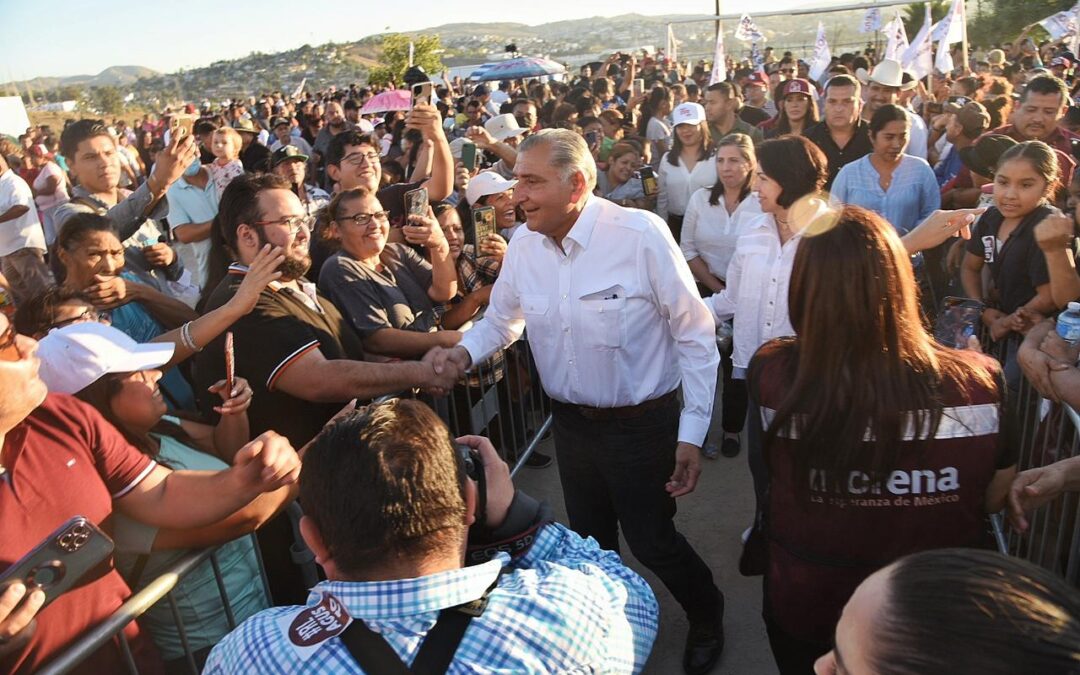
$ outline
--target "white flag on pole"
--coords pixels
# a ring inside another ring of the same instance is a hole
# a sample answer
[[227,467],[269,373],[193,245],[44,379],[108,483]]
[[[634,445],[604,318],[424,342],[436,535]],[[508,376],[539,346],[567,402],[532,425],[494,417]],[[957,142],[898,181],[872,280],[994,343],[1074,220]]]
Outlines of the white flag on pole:
[[749,15],[743,14],[735,31],[734,36],[737,40],[744,41],[759,42],[764,41],[764,36],[758,28],[753,20]]
[[301,82],[296,88],[292,94],[292,97],[294,100],[299,98],[301,96],[306,83],[306,77],[304,77]]
[[1038,22],[1049,34],[1052,40],[1059,40],[1063,38],[1077,35],[1080,31],[1080,2],[1067,11],[1059,12]]
[[408,64],[411,68],[414,64],[414,51],[415,47],[413,42],[411,40],[408,46]]
[[668,26],[668,38],[667,36],[668,44],[667,55],[671,63],[677,62],[677,41],[674,34],[672,25],[670,23]]
[[926,14],[923,26],[901,58],[901,63],[904,68],[913,70],[917,79],[923,79],[933,71],[933,57],[931,35],[933,26],[929,3],[926,3]]
[[950,74],[953,70],[955,66],[950,51],[950,46],[944,42],[937,44],[937,53],[934,64],[934,68],[939,72],[946,75]]
[[954,0],[949,12],[935,28],[933,32],[933,41],[942,43],[947,46],[957,42],[961,42],[964,38],[965,28],[964,0]]
[[860,33],[868,33],[876,31],[881,28],[881,12],[880,8],[874,7],[866,10],[860,30]]
[[714,53],[713,67],[709,83],[710,85],[727,80],[723,34],[723,27],[720,23],[717,35]]
[[818,30],[815,45],[815,57],[809,71],[809,78],[815,82],[819,81],[831,62],[831,52],[828,44],[826,38],[825,28],[822,22],[819,22]]
[[903,53],[908,49],[909,45],[904,24],[898,12],[895,16],[885,27],[883,31],[887,41],[884,58],[899,61]]

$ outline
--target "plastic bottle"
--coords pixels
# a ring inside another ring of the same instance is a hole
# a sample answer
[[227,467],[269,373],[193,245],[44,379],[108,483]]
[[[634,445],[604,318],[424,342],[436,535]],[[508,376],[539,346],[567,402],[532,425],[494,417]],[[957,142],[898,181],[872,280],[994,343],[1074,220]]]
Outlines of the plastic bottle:
[[1073,345],[1080,343],[1080,303],[1076,302],[1069,302],[1066,311],[1061,313],[1057,320],[1057,331],[1060,337],[1067,342]]

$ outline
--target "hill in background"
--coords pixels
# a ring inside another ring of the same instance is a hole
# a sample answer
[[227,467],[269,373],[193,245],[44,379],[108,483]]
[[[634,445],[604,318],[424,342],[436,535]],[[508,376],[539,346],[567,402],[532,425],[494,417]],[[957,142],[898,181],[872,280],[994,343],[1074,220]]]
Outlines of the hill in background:
[[[61,78],[36,78],[28,82],[38,102],[76,99],[92,87],[116,87],[122,95],[153,106],[169,101],[235,98],[274,90],[291,91],[305,78],[310,89],[365,81],[368,70],[378,62],[381,34],[347,43],[330,43],[271,53],[256,52],[239,59],[218,61],[203,67],[163,74],[138,66],[115,66],[96,75]],[[559,21],[533,26],[515,23],[452,23],[406,34],[437,34],[445,50],[441,59],[449,67],[473,65],[505,58],[504,45],[515,42],[521,55],[545,55],[573,67],[597,59],[615,50],[629,50],[647,46],[665,46],[668,22],[688,17],[626,15]],[[816,15],[765,17],[757,20],[769,43],[780,51],[791,49],[798,56],[810,55],[819,19],[825,24],[834,53],[863,47],[871,36],[856,32],[862,17],[861,10]],[[715,28],[712,20],[674,25],[680,57],[711,58]],[[734,21],[724,24],[728,53],[740,59],[748,55],[749,45],[731,39]],[[13,83],[26,98],[27,82]],[[11,91],[12,83],[0,85],[0,90]]]

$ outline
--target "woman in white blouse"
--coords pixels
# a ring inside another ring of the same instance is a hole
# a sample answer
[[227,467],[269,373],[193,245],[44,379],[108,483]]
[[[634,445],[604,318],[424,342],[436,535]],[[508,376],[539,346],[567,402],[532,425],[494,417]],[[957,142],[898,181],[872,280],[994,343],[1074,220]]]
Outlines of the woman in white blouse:
[[710,158],[712,152],[710,134],[703,106],[696,103],[684,103],[677,107],[672,114],[675,126],[672,148],[660,161],[657,174],[659,191],[657,198],[657,214],[666,220],[676,240],[680,241],[684,217],[691,195],[699,189],[712,186],[717,183],[717,166]]
[[734,318],[734,346],[732,358],[736,378],[742,378],[755,351],[768,340],[794,334],[788,314],[788,284],[795,253],[805,227],[829,211],[827,202],[820,194],[827,176],[827,159],[819,148],[804,137],[791,135],[763,142],[758,149],[754,185],[763,214],[747,224],[727,269],[726,285],[722,291],[706,299],[718,322]]
[[[680,246],[703,297],[723,290],[738,238],[762,213],[758,198],[751,190],[756,158],[752,139],[745,134],[735,133],[722,138],[717,147],[715,165],[719,179],[714,186],[697,190],[690,198],[685,215]],[[706,443],[702,452],[710,459],[715,458],[718,451],[728,457],[737,456],[740,446],[739,435],[743,429],[747,408],[746,380],[733,378],[733,367],[730,348],[721,350],[721,362],[723,370],[722,411],[723,441],[718,449],[716,443]]]
[[[821,192],[828,175],[828,162],[823,152],[812,142],[802,136],[789,135],[762,143],[758,149],[754,185],[763,214],[749,223],[745,232],[737,241],[735,253],[728,266],[725,289],[705,299],[718,323],[734,317],[733,351],[732,356],[733,378],[745,380],[749,362],[759,347],[772,338],[795,335],[788,313],[788,289],[794,258],[805,228],[831,211]],[[754,480],[756,497],[760,506],[764,499],[763,486],[767,485],[767,470],[761,452],[760,424],[752,423],[747,428],[748,461]]]

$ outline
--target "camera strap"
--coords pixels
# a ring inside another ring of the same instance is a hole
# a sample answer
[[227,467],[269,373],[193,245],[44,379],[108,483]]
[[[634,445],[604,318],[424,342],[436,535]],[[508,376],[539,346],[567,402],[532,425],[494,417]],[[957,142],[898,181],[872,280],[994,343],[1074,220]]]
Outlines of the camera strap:
[[446,673],[472,619],[481,615],[487,607],[488,597],[497,585],[506,568],[504,568],[479,599],[442,610],[435,624],[425,637],[411,667],[407,665],[383,637],[371,629],[361,620],[354,620],[339,637],[344,643],[352,656],[368,675],[442,675]]

